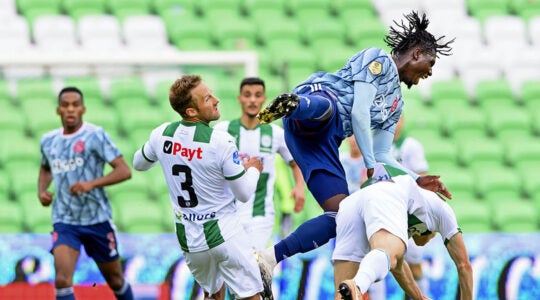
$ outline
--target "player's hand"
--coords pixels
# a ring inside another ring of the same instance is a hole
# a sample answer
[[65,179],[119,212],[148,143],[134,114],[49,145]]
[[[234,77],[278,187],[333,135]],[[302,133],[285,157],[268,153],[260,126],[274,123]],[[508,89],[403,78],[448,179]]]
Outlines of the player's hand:
[[303,187],[296,187],[291,190],[291,192],[290,196],[294,199],[295,203],[294,208],[294,212],[297,213],[301,212],[304,208],[305,200],[305,192]]
[[368,168],[366,172],[368,179],[372,177],[374,173],[374,168]]
[[263,169],[263,167],[261,159],[256,157],[250,157],[245,159],[244,158],[244,163],[243,163],[246,170],[250,168],[250,167],[254,167],[259,170],[259,173],[261,173]]
[[[443,183],[439,180],[440,176],[438,175],[427,175],[423,176],[420,176],[416,181],[419,186],[423,188],[434,192],[438,194],[439,196],[442,195],[449,199],[453,198],[452,197],[451,194],[446,188]],[[442,200],[446,200],[445,199],[441,197]]]
[[81,181],[74,184],[70,187],[70,190],[73,195],[80,195],[89,191],[93,189],[94,187],[92,183],[90,182]]
[[52,203],[53,195],[54,194],[48,191],[44,191],[38,194],[39,198],[39,199],[42,205],[43,206],[47,207],[48,206]]

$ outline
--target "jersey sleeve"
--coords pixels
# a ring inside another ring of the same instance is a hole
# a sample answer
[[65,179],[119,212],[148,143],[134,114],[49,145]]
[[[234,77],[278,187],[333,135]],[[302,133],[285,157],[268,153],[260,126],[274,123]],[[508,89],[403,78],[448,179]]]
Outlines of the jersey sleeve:
[[49,162],[45,154],[44,149],[44,140],[42,140],[40,145],[41,159],[41,166],[43,166],[47,168],[50,168]]
[[170,123],[165,123],[158,127],[153,130],[150,135],[148,141],[145,142],[141,148],[141,153],[145,160],[151,163],[155,163],[158,159],[157,152],[159,148],[159,137],[162,135],[163,131]]
[[285,140],[284,135],[284,131],[281,127],[271,124],[274,129],[274,135],[276,136],[276,140],[280,143],[279,144],[277,151],[286,163],[290,163],[295,160],[294,159],[287,146]]
[[243,165],[240,160],[239,153],[233,138],[230,134],[223,132],[226,136],[222,139],[220,139],[220,142],[217,148],[220,151],[215,153],[222,153],[221,161],[222,163],[222,169],[225,179],[230,180],[234,180],[242,176],[245,172]]
[[449,239],[457,233],[462,231],[461,230],[458,225],[455,214],[449,205],[445,202],[440,199],[432,192],[434,198],[437,202],[433,201],[432,203],[437,203],[433,209],[438,221],[437,224],[438,228],[434,231],[438,231],[443,239],[445,244],[449,241]]
[[96,132],[97,145],[96,150],[97,154],[101,157],[107,162],[109,163],[118,157],[122,155],[120,151],[117,147],[112,141],[109,135],[102,129],[101,129]]

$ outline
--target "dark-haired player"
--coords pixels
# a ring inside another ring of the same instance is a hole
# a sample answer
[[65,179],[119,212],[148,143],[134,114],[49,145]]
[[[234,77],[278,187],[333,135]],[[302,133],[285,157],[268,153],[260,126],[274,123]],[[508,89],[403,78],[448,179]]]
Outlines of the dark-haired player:
[[[343,68],[333,73],[317,72],[293,89],[293,93],[280,95],[258,115],[262,123],[267,123],[283,117],[286,143],[302,172],[309,189],[324,211],[322,215],[307,221],[288,237],[269,249],[259,252],[259,260],[265,280],[269,280],[270,270],[280,261],[297,253],[306,252],[326,243],[336,235],[335,216],[341,201],[349,194],[344,171],[339,159],[339,147],[343,139],[353,134],[362,153],[369,177],[373,174],[374,162],[381,162],[405,170],[393,157],[390,150],[396,125],[404,104],[401,94],[400,81],[409,87],[430,76],[438,55],[451,55],[449,44],[453,41],[441,42],[444,37],[438,38],[426,31],[429,21],[424,14],[421,18],[415,11],[405,16],[407,22],[395,22],[395,27],[391,27],[385,41],[391,49],[391,55],[378,48],[364,49],[349,59]],[[451,198],[450,194],[436,176],[419,176],[412,171],[406,170],[421,186]]]
[[[70,300],[75,299],[73,292],[73,277],[81,246],[84,246],[87,254],[94,259],[104,278],[118,300],[133,300],[132,289],[123,276],[119,257],[115,226],[112,222],[111,207],[103,187],[121,182],[131,177],[131,172],[120,152],[103,129],[93,124],[83,122],[82,117],[86,110],[84,105],[82,92],[74,87],[68,87],[61,90],[58,96],[58,106],[56,112],[61,117],[62,126],[43,135],[41,142],[42,157],[38,183],[38,196],[42,206],[48,206],[52,203],[53,240],[52,253],[54,257],[56,300]],[[104,177],[103,172],[105,162],[114,169]],[[46,191],[53,180],[56,194],[53,202],[53,193]]]

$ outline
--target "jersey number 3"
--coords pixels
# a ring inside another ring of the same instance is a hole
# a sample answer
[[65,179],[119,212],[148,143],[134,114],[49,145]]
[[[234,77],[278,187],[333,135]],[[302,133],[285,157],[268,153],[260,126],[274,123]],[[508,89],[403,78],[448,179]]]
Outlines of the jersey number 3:
[[194,207],[198,205],[198,200],[193,187],[192,177],[191,170],[188,166],[184,165],[173,165],[172,170],[172,174],[175,176],[179,176],[183,172],[185,176],[185,181],[181,183],[181,189],[189,193],[189,199],[187,200],[182,196],[177,196],[177,200],[180,207]]

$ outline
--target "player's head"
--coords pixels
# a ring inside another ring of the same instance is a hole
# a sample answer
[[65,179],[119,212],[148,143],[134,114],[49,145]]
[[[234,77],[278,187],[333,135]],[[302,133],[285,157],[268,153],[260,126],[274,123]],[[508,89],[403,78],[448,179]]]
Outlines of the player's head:
[[61,118],[62,123],[64,128],[66,132],[73,132],[77,130],[82,124],[82,116],[86,110],[83,101],[83,94],[78,88],[74,87],[65,87],[59,92],[58,96],[58,100],[57,113]]
[[432,73],[432,68],[435,63],[436,59],[439,55],[450,56],[452,48],[448,45],[454,41],[452,40],[445,42],[440,41],[446,37],[444,35],[436,39],[431,33],[426,30],[429,24],[429,21],[424,13],[421,17],[414,11],[404,16],[408,22],[406,25],[403,20],[399,23],[394,21],[395,27],[391,26],[384,40],[391,49],[391,53],[405,66],[400,68],[398,63],[400,80],[404,82],[409,88],[413,85],[418,84],[420,79],[429,77]]
[[245,115],[251,118],[255,118],[261,109],[263,104],[266,100],[265,89],[265,84],[263,80],[259,78],[255,77],[249,77],[242,80],[240,85],[240,89],[238,97],[238,100],[241,106],[243,115]]
[[207,123],[211,121],[219,119],[220,115],[217,105],[219,101],[212,93],[210,89],[203,83],[201,77],[197,75],[184,75],[173,83],[169,92],[169,99],[171,107],[182,116],[183,120],[194,121],[201,121]]

